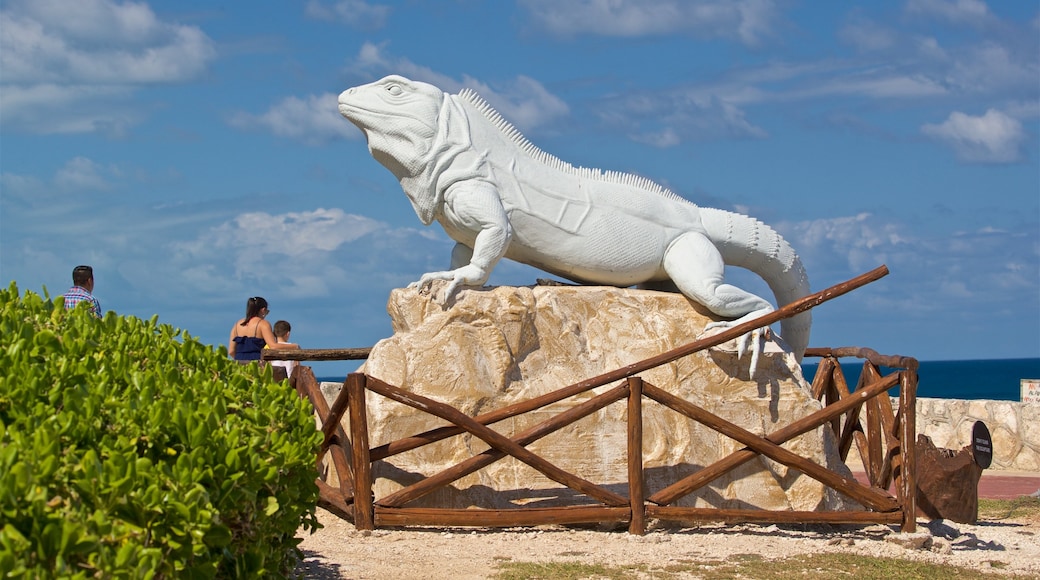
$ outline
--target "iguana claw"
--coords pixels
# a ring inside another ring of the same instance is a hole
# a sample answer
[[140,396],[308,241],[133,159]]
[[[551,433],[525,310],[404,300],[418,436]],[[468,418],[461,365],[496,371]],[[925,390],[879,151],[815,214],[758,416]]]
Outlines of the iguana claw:
[[[772,332],[769,326],[762,326],[742,335],[737,340],[737,357],[740,361],[746,352],[750,352],[751,356],[749,368],[749,378],[754,378],[760,357],[765,347],[765,342],[772,337]],[[717,329],[731,328],[756,317],[761,316],[761,313],[753,313],[734,321],[722,321],[709,323],[705,327],[705,332]]]
[[420,294],[427,294],[431,292],[433,281],[438,280],[444,280],[449,281],[448,285],[440,292],[438,296],[434,296],[434,301],[442,305],[448,302],[460,286],[482,286],[488,278],[488,272],[476,266],[469,264],[453,270],[433,272],[426,273],[416,282],[409,284],[408,288],[417,288]]

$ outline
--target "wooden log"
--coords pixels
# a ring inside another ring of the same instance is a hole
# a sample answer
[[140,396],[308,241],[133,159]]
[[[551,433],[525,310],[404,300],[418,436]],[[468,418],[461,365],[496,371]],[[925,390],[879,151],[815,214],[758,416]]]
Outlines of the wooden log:
[[[899,422],[893,410],[890,397],[879,397],[878,402],[883,428],[885,452],[882,462],[882,472],[879,480],[881,488],[888,489],[897,475],[894,462],[899,454]],[[880,378],[880,370],[876,376]]]
[[738,426],[708,412],[693,404],[647,383],[644,387],[644,392],[653,399],[749,447],[754,451],[801,472],[878,511],[888,511],[899,508],[890,496],[859,486],[852,477],[847,479],[785,449],[765,438],[760,437]]
[[853,437],[857,446],[857,450],[860,458],[860,462],[864,473],[869,473],[868,457],[868,448],[866,436],[863,431],[861,426],[853,433]]
[[348,376],[344,386],[350,398],[348,406],[350,415],[349,425],[351,434],[352,448],[351,456],[354,475],[354,519],[355,527],[360,530],[374,530],[371,463],[369,453],[369,443],[367,421],[367,408],[365,402],[366,376],[359,373],[353,373]]
[[[849,394],[845,380],[843,370],[837,360],[829,357],[827,360],[833,361],[834,365],[831,370],[831,379],[829,386],[827,405],[835,403],[841,400]],[[836,416],[831,421],[832,430],[836,436],[840,438],[841,428],[842,423],[841,416]]]
[[903,517],[901,531],[905,533],[912,533],[916,531],[917,496],[916,427],[916,405],[917,373],[914,368],[900,373],[900,404],[901,425],[900,436],[901,476],[900,480]]
[[647,509],[648,517],[666,521],[693,522],[758,523],[774,523],[797,524],[817,523],[838,524],[865,524],[870,523],[899,524],[902,516],[900,512],[840,511],[789,511],[694,508],[649,505]]
[[287,372],[285,368],[280,366],[272,366],[272,379],[276,382],[280,382],[285,380],[289,378]]
[[[879,279],[889,273],[887,267],[883,265],[871,271],[821,291],[802,298],[764,316],[676,348],[661,354],[573,384],[556,391],[473,418],[480,424],[487,425],[542,407],[607,384],[618,381],[739,337],[749,332],[811,309],[821,304]],[[463,431],[458,427],[442,427],[414,436],[402,439],[371,450],[373,459],[381,459],[459,434]]]
[[816,374],[815,374],[812,387],[813,398],[819,400],[824,396],[828,383],[831,379],[832,372],[836,362],[832,357],[825,357],[818,365]]
[[629,526],[629,534],[644,535],[646,530],[645,505],[645,484],[643,466],[643,417],[642,412],[643,382],[640,377],[628,377],[627,439],[629,495],[631,515]]
[[[299,366],[294,373],[298,390],[305,392],[323,426],[327,423],[323,419],[329,415],[329,408],[311,368],[306,366]],[[326,451],[331,455],[333,467],[336,471],[341,493],[345,497],[353,497],[353,476],[350,459],[346,450],[340,444],[325,448],[319,453],[318,464]],[[339,440],[349,442],[343,429],[340,426],[336,433]]]
[[[485,467],[506,456],[504,452],[492,448],[442,471],[403,488],[378,500],[377,505],[388,507],[399,507],[431,492],[438,488]],[[628,393],[628,385],[621,385],[546,420],[511,438],[517,445],[527,445],[559,429],[591,414],[625,397]]]
[[583,506],[571,506],[551,508],[525,508],[494,510],[488,509],[399,508],[388,508],[376,505],[375,518],[379,526],[452,526],[489,527],[513,527],[558,524],[571,524],[615,522],[626,522],[629,518],[629,509],[625,507]]
[[323,422],[322,429],[324,437],[323,444],[323,448],[327,448],[331,441],[341,429],[341,421],[344,413],[347,409],[349,401],[348,392],[346,388],[342,388],[336,398],[326,417]]
[[864,359],[877,366],[899,369],[917,370],[920,363],[913,357],[881,355],[872,349],[857,347],[848,347],[826,348],[814,347],[805,349],[804,356],[811,357],[858,358]]
[[[474,421],[483,425],[490,425],[549,405],[600,386],[584,381],[547,394],[473,417]],[[457,435],[466,432],[460,427],[452,425],[433,429],[420,434],[400,439],[372,449],[372,460],[379,460]]]
[[317,361],[352,360],[364,360],[369,357],[372,347],[365,347],[361,348],[317,349],[264,349],[261,354],[261,360],[265,361],[276,360]]
[[320,479],[316,479],[315,482],[319,490],[319,497],[317,505],[342,519],[353,522],[353,511],[349,501],[342,494],[338,489],[331,486]]
[[368,383],[368,389],[381,395],[443,419],[459,426],[485,442],[491,447],[512,456],[542,473],[552,480],[582,492],[608,505],[615,506],[628,506],[627,499],[604,488],[566,471],[558,467],[495,431],[481,424],[449,405],[394,387],[371,377]]
[[[888,486],[883,484],[883,447],[882,436],[884,432],[881,416],[879,397],[870,399],[865,405],[867,426],[866,431],[868,446],[868,476],[872,485],[881,489],[887,489]],[[871,362],[867,361],[864,364],[857,387],[857,391],[863,388],[879,376],[877,369]]]
[[[837,359],[829,359],[833,360],[835,364],[832,375],[833,380],[832,385],[835,391],[836,396],[836,400],[840,400],[850,396],[851,392],[848,386],[847,379],[844,373],[844,370]],[[858,406],[853,408],[858,410]]]
[[[827,422],[831,418],[847,412],[853,405],[862,405],[863,401],[885,392],[895,385],[895,377],[889,377],[885,381],[837,402],[771,433],[765,439],[780,445]],[[682,497],[692,493],[731,470],[747,462],[759,454],[749,449],[739,449],[694,474],[689,475],[651,496],[648,501],[663,505],[669,504]]]
[[[862,434],[862,426],[860,420],[860,416],[863,405],[857,405],[850,409],[846,416],[843,428],[839,437],[839,454],[843,461],[846,460],[856,433]],[[844,374],[839,370],[839,376],[835,382],[842,399],[851,396]]]

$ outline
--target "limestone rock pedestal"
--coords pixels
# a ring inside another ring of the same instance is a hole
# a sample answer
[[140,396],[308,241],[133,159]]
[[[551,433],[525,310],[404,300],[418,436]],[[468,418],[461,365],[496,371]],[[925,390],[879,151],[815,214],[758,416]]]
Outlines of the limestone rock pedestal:
[[[445,307],[412,289],[392,290],[388,306],[395,334],[376,344],[361,371],[380,380],[455,407],[471,417],[556,390],[694,341],[716,317],[678,293],[604,287],[537,286],[466,289]],[[752,381],[748,376],[748,361],[722,349],[698,353],[640,374],[645,381],[685,399],[758,435],[768,434],[822,407],[812,396],[793,356],[772,342]],[[852,509],[856,504],[812,479],[759,456],[674,504],[694,507],[826,510]],[[623,399],[527,447],[560,468],[627,496],[626,437],[627,405]],[[651,494],[744,446],[645,397],[643,449],[647,492]],[[504,508],[595,502],[511,458],[507,458],[407,505],[416,506]],[[488,449],[483,442],[467,433],[375,463],[376,499]],[[446,424],[441,420],[369,392],[368,425],[372,447]],[[832,433],[821,427],[784,444],[785,448],[851,477],[838,455]],[[490,425],[508,437],[594,396],[588,392],[531,413]],[[598,394],[621,383],[596,388]]]

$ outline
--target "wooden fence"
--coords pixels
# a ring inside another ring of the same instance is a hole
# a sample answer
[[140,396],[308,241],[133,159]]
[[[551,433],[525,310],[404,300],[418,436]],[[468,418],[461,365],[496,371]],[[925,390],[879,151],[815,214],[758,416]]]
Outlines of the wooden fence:
[[[763,318],[544,395],[473,417],[447,405],[361,373],[351,373],[330,407],[309,367],[300,366],[290,382],[313,404],[325,438],[318,459],[319,470],[327,458],[336,475],[337,487],[319,476],[320,505],[366,530],[381,526],[450,526],[511,527],[549,524],[626,523],[631,534],[644,534],[649,519],[679,522],[871,523],[900,524],[902,531],[915,532],[915,402],[917,361],[909,357],[884,357],[866,348],[808,349],[806,356],[822,358],[812,385],[814,396],[825,404],[821,410],[766,435],[756,435],[639,377],[640,373],[738,337],[750,330],[797,314],[888,274],[885,266],[791,304]],[[858,502],[864,509],[845,511],[792,511],[680,507],[674,503],[760,455],[791,468]],[[627,406],[627,494],[623,495],[559,467],[525,446],[605,407],[624,401]],[[407,506],[413,501],[506,457],[514,458],[595,502],[553,507],[502,509],[462,509]],[[644,397],[741,443],[745,447],[651,494],[646,490],[642,448]],[[489,449],[383,497],[373,497],[372,462],[466,433],[482,440]],[[369,444],[366,393],[374,393],[446,421],[446,426],[419,433],[373,448]],[[843,461],[855,442],[870,482],[866,484],[821,466],[782,447],[786,441],[822,426],[833,430]],[[616,382],[614,387],[518,433],[502,434],[489,426]],[[345,351],[278,351],[278,359],[326,360],[367,357],[367,348]],[[851,390],[844,379],[840,358],[864,359],[859,383]],[[899,389],[898,409],[893,410],[888,390]]]

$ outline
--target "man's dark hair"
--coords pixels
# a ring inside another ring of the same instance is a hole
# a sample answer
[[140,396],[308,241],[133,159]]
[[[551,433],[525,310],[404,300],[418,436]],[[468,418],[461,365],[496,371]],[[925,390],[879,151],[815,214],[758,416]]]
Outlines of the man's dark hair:
[[72,274],[73,283],[77,286],[85,286],[93,277],[92,267],[87,265],[80,265],[75,267]]

